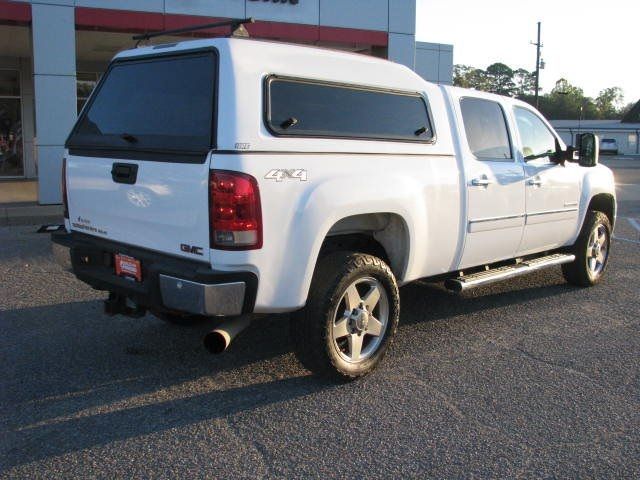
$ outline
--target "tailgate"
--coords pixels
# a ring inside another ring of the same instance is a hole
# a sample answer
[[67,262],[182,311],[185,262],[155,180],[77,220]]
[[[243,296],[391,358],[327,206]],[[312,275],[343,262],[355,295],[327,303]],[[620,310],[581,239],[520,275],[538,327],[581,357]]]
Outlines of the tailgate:
[[[69,214],[72,230],[164,253],[209,261],[209,206],[208,194],[209,160],[201,164],[176,163],[84,157],[69,155],[67,159],[67,175]],[[137,176],[135,184],[116,183],[111,175],[115,164],[122,166],[137,166]]]
[[208,195],[210,152],[215,144],[215,103],[217,76],[217,53],[209,48],[202,50],[116,58],[111,64],[83,110],[67,142],[66,176],[70,221],[72,230],[160,252],[209,262],[209,204]]

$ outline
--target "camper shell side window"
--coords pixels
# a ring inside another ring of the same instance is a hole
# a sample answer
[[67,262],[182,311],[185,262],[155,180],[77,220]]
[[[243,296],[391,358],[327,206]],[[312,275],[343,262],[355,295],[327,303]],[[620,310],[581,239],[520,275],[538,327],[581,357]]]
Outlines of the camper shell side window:
[[309,137],[434,143],[435,135],[427,104],[424,97],[418,93],[392,90],[272,75],[265,79],[264,98],[264,121],[267,128],[274,136],[285,137]]

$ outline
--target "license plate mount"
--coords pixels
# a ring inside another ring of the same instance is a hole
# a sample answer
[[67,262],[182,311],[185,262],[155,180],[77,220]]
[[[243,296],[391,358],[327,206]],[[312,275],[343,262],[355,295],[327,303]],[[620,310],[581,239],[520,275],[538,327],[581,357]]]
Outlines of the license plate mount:
[[140,260],[130,256],[118,253],[117,252],[114,256],[115,271],[116,275],[138,282],[142,282],[142,269]]

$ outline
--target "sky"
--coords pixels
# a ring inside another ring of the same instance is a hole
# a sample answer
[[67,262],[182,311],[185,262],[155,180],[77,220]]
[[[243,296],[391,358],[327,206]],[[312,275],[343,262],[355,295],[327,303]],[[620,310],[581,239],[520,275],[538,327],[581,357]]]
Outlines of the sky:
[[538,21],[542,22],[542,56],[547,66],[541,73],[541,85],[544,93],[549,92],[559,78],[566,78],[572,84],[584,89],[586,95],[595,97],[604,88],[618,86],[624,90],[624,104],[640,100],[640,41],[637,33],[640,29],[640,0],[445,0],[417,0],[417,41],[454,44],[454,64],[463,64],[483,68],[495,62],[502,62],[513,68],[535,69],[535,47],[529,43],[536,40]]

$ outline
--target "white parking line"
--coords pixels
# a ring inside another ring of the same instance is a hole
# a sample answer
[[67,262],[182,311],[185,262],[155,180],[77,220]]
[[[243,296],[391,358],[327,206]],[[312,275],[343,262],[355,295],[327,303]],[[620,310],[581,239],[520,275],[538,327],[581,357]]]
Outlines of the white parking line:
[[628,217],[627,219],[632,226],[638,231],[640,232],[640,221],[639,223],[636,219]]
[[620,241],[632,243],[640,245],[640,241],[636,240],[619,237],[614,235],[613,237],[615,241]]

